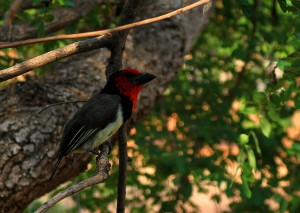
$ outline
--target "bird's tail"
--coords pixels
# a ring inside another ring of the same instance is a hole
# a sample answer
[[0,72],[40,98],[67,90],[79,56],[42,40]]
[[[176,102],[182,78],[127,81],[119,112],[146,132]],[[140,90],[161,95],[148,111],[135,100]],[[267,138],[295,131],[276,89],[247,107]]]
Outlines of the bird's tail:
[[50,178],[49,181],[51,181],[56,172],[57,169],[63,157],[64,156],[59,156],[57,161],[54,167]]

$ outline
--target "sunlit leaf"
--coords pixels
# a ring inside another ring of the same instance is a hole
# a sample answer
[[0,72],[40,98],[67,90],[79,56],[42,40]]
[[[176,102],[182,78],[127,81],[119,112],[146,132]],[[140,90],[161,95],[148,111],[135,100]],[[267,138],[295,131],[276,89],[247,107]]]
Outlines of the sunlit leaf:
[[242,146],[243,145],[247,144],[249,140],[249,136],[245,134],[240,134],[239,137],[239,142]]
[[246,149],[249,165],[250,165],[252,169],[256,170],[256,158],[252,148],[250,145],[246,145]]
[[265,118],[264,117],[260,119],[260,125],[262,132],[266,137],[270,137],[271,132],[272,130],[272,126],[270,122]]
[[251,131],[250,134],[252,137],[253,138],[256,150],[257,153],[261,155],[261,149],[260,148],[258,139],[254,131]]
[[262,103],[266,102],[267,98],[265,94],[266,93],[260,92],[254,92],[253,96],[253,100],[257,103]]

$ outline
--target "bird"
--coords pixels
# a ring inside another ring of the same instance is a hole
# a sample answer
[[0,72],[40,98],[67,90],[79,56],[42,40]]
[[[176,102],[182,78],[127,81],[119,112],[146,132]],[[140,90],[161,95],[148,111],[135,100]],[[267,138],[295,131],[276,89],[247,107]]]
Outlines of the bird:
[[57,161],[53,169],[50,179],[51,182],[61,161],[64,157],[73,152],[91,151],[102,144],[118,131],[121,126],[129,119],[136,108],[138,99],[138,95],[141,90],[143,85],[151,81],[157,77],[155,75],[145,72],[141,72],[132,68],[126,68],[117,71],[110,75],[104,88],[91,97],[73,116],[66,124],[63,132],[57,154]]

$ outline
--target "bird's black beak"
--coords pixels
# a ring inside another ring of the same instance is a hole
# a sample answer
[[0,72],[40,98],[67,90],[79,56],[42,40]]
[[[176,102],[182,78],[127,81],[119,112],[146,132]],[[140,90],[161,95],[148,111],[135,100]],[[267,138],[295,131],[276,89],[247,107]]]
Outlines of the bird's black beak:
[[146,83],[151,81],[152,80],[156,78],[156,76],[152,74],[144,72],[141,73],[141,74],[130,79],[131,82],[136,85],[142,85]]

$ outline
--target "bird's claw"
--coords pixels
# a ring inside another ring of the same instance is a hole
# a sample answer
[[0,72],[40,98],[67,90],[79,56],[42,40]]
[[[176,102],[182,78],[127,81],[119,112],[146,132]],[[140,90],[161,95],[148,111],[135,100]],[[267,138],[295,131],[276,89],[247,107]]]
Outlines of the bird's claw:
[[104,151],[104,147],[107,146],[108,148],[108,153],[106,154],[110,154],[111,150],[112,150],[112,146],[110,140],[106,140],[106,141],[102,143],[99,147],[99,149],[102,153]]

